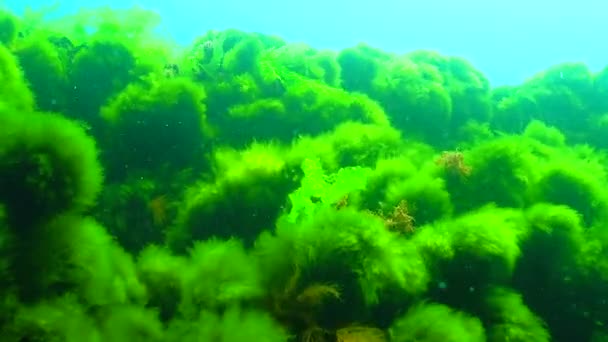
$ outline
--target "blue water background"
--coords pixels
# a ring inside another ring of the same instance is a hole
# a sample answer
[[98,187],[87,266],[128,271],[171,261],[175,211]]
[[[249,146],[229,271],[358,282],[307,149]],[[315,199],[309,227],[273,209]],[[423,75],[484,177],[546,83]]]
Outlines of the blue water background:
[[[74,13],[84,2],[87,7],[105,6],[123,8],[135,5],[158,11],[164,20],[161,29],[180,43],[188,44],[197,36],[210,29],[232,28],[278,35],[291,42],[304,42],[316,48],[340,49],[364,42],[387,51],[403,53],[417,49],[432,49],[445,54],[465,57],[487,75],[493,85],[518,84],[534,74],[552,65],[566,61],[585,62],[595,72],[608,64],[608,45],[605,40],[608,35],[608,0],[513,0],[507,1],[475,0],[422,0],[418,1],[392,0],[361,1],[355,0],[309,0],[305,1],[271,0],[246,1],[242,0],[201,1],[179,0],[134,1],[130,0],[112,1],[89,0],[85,2],[73,1],[61,2],[59,13]],[[21,14],[25,7],[39,8],[58,1],[7,0],[0,3]]]

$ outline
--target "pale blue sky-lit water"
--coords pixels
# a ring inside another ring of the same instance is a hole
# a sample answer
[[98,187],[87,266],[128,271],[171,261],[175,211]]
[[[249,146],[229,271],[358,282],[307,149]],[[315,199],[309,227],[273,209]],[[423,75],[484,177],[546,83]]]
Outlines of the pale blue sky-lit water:
[[[516,84],[552,65],[567,61],[585,61],[595,72],[608,64],[608,23],[608,1],[604,0],[489,0],[377,0],[373,1],[341,0],[316,0],[300,1],[278,0],[219,0],[211,1],[173,0],[61,1],[61,11],[70,13],[82,6],[93,7],[107,5],[118,8],[136,5],[158,11],[163,19],[163,28],[181,43],[186,44],[209,29],[233,28],[279,35],[288,41],[303,42],[317,48],[342,49],[362,41],[387,51],[403,53],[417,49],[433,49],[445,54],[463,56],[487,75],[493,85]],[[50,0],[6,0],[0,2],[19,13],[28,5],[34,8],[58,2]]]

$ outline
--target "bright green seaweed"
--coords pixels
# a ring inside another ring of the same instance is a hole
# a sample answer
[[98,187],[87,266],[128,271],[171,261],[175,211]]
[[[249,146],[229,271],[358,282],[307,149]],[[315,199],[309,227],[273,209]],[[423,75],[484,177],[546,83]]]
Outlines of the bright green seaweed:
[[597,341],[608,334],[608,261],[608,157],[608,68],[595,74],[578,62],[549,67],[519,86],[493,88],[483,74],[464,59],[422,50],[398,56],[362,44],[340,51],[321,51],[275,37],[232,30],[203,32],[192,45],[180,50],[153,35],[159,16],[141,9],[118,11],[100,8],[49,22],[32,13],[22,18],[0,12],[0,330],[4,341],[428,341]]

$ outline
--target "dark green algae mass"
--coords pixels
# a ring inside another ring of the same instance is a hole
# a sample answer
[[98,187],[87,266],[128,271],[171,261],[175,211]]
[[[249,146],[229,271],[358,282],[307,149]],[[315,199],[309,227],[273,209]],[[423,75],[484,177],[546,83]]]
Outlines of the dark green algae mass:
[[2,341],[591,341],[607,340],[608,248],[608,158],[608,68],[596,73],[576,62],[551,66],[517,86],[492,87],[484,75],[464,59],[421,50],[399,56],[362,44],[339,51],[324,51],[271,36],[232,30],[203,32],[190,46],[180,48],[154,34],[159,16],[138,8],[120,11],[103,8],[49,21],[34,11],[22,17],[0,12],[0,327]]

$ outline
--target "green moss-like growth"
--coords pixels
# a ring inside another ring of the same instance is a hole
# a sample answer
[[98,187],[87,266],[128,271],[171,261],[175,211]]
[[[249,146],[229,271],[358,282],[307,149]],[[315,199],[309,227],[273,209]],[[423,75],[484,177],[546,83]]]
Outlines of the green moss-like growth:
[[[328,85],[336,87],[340,87],[340,66],[336,60],[335,54],[331,51],[318,51],[304,44],[288,44],[271,50],[264,54],[262,63],[270,63],[261,67],[269,67],[278,75],[286,76],[290,72],[294,72],[308,79],[320,81]],[[262,69],[262,76],[267,80],[271,80],[270,75]]]
[[[458,170],[442,167],[441,171],[446,181],[447,188],[452,197],[453,204],[457,212],[464,212],[490,203],[494,203],[500,206],[515,207],[523,207],[526,202],[526,192],[535,175],[534,165],[537,161],[528,142],[516,136],[510,136],[491,140],[477,145],[471,151],[463,152],[463,165],[471,171]],[[441,161],[441,156],[437,161]]]
[[40,302],[34,305],[21,306],[12,319],[11,324],[3,329],[3,337],[12,340],[41,340],[54,342],[65,341],[102,341],[106,340],[121,341],[163,341],[163,327],[155,316],[155,313],[139,307],[129,306],[114,307],[112,311],[104,312],[102,318],[98,320],[90,315],[85,306],[78,302],[74,296],[68,295],[54,299]]
[[[219,80],[206,84],[208,114],[210,123],[217,127],[230,127],[229,123],[234,123],[235,120],[227,115],[231,107],[239,108],[239,106],[246,106],[242,109],[247,109],[247,105],[253,106],[251,109],[261,109],[275,111],[278,115],[283,109],[281,102],[277,99],[271,98],[265,101],[259,98],[262,96],[263,90],[251,74],[246,73],[233,77]],[[243,112],[236,111],[234,114],[245,114],[245,116],[240,118],[246,120],[252,113],[249,109]],[[235,141],[242,141],[243,138],[237,139],[235,132],[232,132],[235,136],[228,135],[225,139],[231,142]],[[257,113],[253,110],[253,114]],[[237,119],[240,116],[236,115]]]
[[261,285],[260,271],[256,266],[254,259],[244,250],[240,241],[234,240],[223,241],[217,240],[209,240],[197,243],[190,251],[190,259],[182,275],[181,291],[182,296],[179,308],[181,314],[188,319],[195,319],[205,310],[221,311],[232,306],[247,302],[260,297],[265,293]]
[[488,308],[489,326],[487,330],[488,340],[492,342],[507,341],[521,342],[528,341],[533,341],[546,342],[551,341],[551,337],[546,329],[545,324],[542,319],[535,315],[525,304],[521,295],[511,290],[502,288],[495,288],[490,293],[486,299],[486,304]]
[[41,110],[56,111],[66,111],[68,102],[70,98],[70,94],[74,89],[69,90],[68,75],[68,68],[71,61],[70,58],[74,51],[74,47],[70,41],[65,37],[51,35],[45,32],[32,35],[20,40],[14,50],[24,71],[25,76],[35,96],[37,108]]
[[0,104],[1,106],[20,111],[31,110],[34,108],[34,100],[33,95],[27,85],[22,71],[15,56],[3,45],[0,44],[0,78],[2,81],[0,84],[0,95],[1,99]]
[[589,104],[591,107],[594,113],[604,113],[608,112],[608,98],[607,100],[608,92],[608,66],[607,66],[593,76],[593,92],[595,96],[594,100]]
[[253,139],[278,139],[287,142],[302,134],[318,134],[328,130],[347,120],[386,126],[389,122],[383,110],[376,102],[361,94],[350,94],[341,89],[328,86],[320,82],[306,79],[296,75],[294,80],[287,84],[285,94],[279,99],[271,99],[263,98],[247,103],[232,106],[227,110],[228,118],[222,118],[221,126],[230,127],[230,132],[225,133],[229,140],[238,143],[244,138],[247,143]]
[[216,180],[209,182],[201,182],[192,186],[186,191],[184,200],[178,212],[177,223],[168,230],[168,242],[175,250],[182,250],[196,240],[206,239],[213,236],[225,238],[238,236],[249,246],[261,231],[270,227],[282,211],[287,195],[295,186],[291,167],[284,156],[287,152],[282,148],[273,145],[255,144],[246,150],[218,149],[214,155]]
[[[368,185],[362,196],[365,208],[372,210],[376,210],[378,206],[385,206],[389,187],[395,187],[411,178],[416,176],[421,171],[421,177],[427,177],[427,172],[428,160],[432,158],[435,152],[431,146],[422,143],[414,142],[410,142],[404,144],[393,153],[389,153],[385,156],[376,159],[375,166],[368,178]],[[398,203],[400,199],[392,198],[397,202],[388,204],[390,205]]]
[[180,320],[175,320],[169,325],[167,333],[166,341],[173,342],[184,342],[207,341],[230,342],[244,341],[252,339],[262,342],[285,342],[289,340],[289,335],[285,329],[279,325],[266,313],[255,310],[242,309],[238,307],[231,307],[222,314],[206,311],[202,312],[197,320],[190,321]]
[[484,329],[479,319],[457,311],[443,305],[430,303],[417,305],[409,309],[407,313],[394,322],[390,328],[391,341],[400,342],[416,341],[425,342],[438,342],[442,341],[451,342],[481,342],[486,341],[485,336]]
[[318,134],[334,127],[342,121],[350,120],[383,125],[389,124],[382,107],[364,95],[346,92],[339,87],[339,66],[331,52],[319,52],[302,45],[270,41],[265,36],[251,35],[236,31],[229,30],[224,32],[213,32],[201,37],[187,55],[189,59],[188,65],[193,64],[194,78],[207,86],[209,95],[208,101],[210,122],[220,128],[220,139],[234,145],[243,146],[255,140],[266,140],[275,139],[290,141],[301,134]]
[[202,102],[206,96],[203,88],[186,79],[179,79],[152,81],[146,84],[133,84],[129,86],[102,109],[102,116],[110,124],[107,140],[108,147],[114,152],[104,157],[110,164],[118,166],[109,170],[111,176],[125,177],[125,173],[135,170],[154,170],[158,172],[169,171],[178,172],[188,168],[201,169],[205,161],[203,152],[209,148],[206,139],[210,133],[207,125],[204,106]]
[[[121,183],[106,184],[101,194],[96,207],[101,210],[95,210],[95,218],[100,221],[125,249],[132,253],[136,253],[151,243],[159,244],[164,241],[163,230],[171,224],[175,218],[178,204],[175,198],[175,190],[167,186],[164,182],[158,181],[142,172],[138,173],[129,173],[129,178]],[[179,187],[186,183],[185,177],[191,178],[190,175],[180,175],[173,175],[171,186]],[[180,194],[183,189],[179,189]]]
[[[530,229],[525,238],[524,253],[525,260],[521,261],[522,266],[529,267],[533,260],[542,264],[554,263],[558,269],[575,262],[577,254],[582,250],[585,238],[584,228],[581,215],[573,209],[562,205],[556,205],[545,203],[539,203],[526,210],[526,217],[529,223]],[[546,272],[550,270],[545,268]]]
[[584,135],[585,141],[594,145],[600,148],[608,148],[608,143],[605,138],[608,133],[608,67],[606,67],[593,76],[593,100],[588,103],[590,110],[593,114],[589,119],[587,130]]
[[565,137],[561,131],[555,127],[549,126],[542,122],[543,121],[533,120],[526,126],[523,132],[524,136],[534,139],[548,146],[559,147],[563,147],[566,145],[566,141]]
[[413,135],[435,146],[448,146],[453,142],[450,138],[452,133],[455,133],[470,120],[480,121],[489,120],[491,107],[489,82],[483,75],[463,59],[443,56],[432,51],[417,51],[404,56],[391,58],[383,64],[373,82],[370,95],[381,103],[386,109],[394,124],[409,135]]
[[136,264],[138,277],[146,287],[148,297],[148,301],[147,305],[158,310],[161,320],[165,322],[176,315],[182,294],[182,284],[188,261],[185,257],[171,254],[168,248],[161,247],[156,245],[149,245],[138,255]]
[[46,301],[41,301],[35,304],[26,306],[20,306],[18,310],[11,319],[10,323],[3,327],[1,327],[3,332],[3,338],[14,341],[23,340],[34,340],[55,342],[66,341],[78,341],[82,340],[95,341],[100,341],[101,337],[94,320],[86,314],[86,308],[80,304],[75,296],[69,295]]
[[247,72],[255,74],[259,59],[264,47],[262,42],[256,37],[247,37],[237,41],[230,49],[225,50],[223,58],[223,68],[228,72],[236,75]]
[[434,271],[433,278],[442,285],[431,289],[431,298],[450,305],[474,311],[478,309],[481,299],[489,284],[504,284],[510,281],[521,254],[520,241],[526,236],[527,226],[522,213],[516,210],[486,207],[454,219],[419,228],[412,240],[424,256],[429,268]]
[[[45,13],[30,13],[27,29],[22,32],[27,51],[23,51],[29,71],[28,78],[33,80],[34,88],[41,96],[37,101],[45,108],[53,104],[53,98],[61,110],[73,117],[89,122],[97,132],[100,121],[98,116],[100,107],[110,98],[125,87],[129,83],[156,70],[160,71],[167,58],[167,54],[162,43],[150,34],[160,19],[156,13],[135,7],[127,10],[113,10],[109,8],[83,9],[74,15],[63,17],[59,20],[43,20]],[[57,89],[44,89],[45,85],[63,86],[66,80],[68,85],[64,91]],[[43,76],[52,76],[49,83]],[[57,61],[57,55],[61,56],[61,62]],[[44,65],[51,67],[45,72]],[[54,97],[55,93],[62,96]]]
[[505,92],[503,87],[503,93],[496,107],[495,116],[495,122],[498,128],[512,132],[519,132],[533,119],[541,120],[548,124],[556,127],[565,132],[567,136],[579,141],[584,139],[580,132],[588,127],[588,121],[591,115],[590,106],[594,101],[593,91],[593,77],[586,65],[579,63],[564,63],[553,67],[535,76],[520,87],[512,88]]
[[134,81],[132,73],[135,63],[135,59],[128,47],[119,42],[111,41],[95,41],[86,47],[78,51],[74,58],[70,71],[69,82],[73,89],[69,110],[72,116],[86,121],[92,124],[99,125],[98,117],[101,106],[113,96],[126,87],[129,82]]
[[492,127],[500,131],[510,133],[519,133],[534,119],[534,114],[537,110],[533,96],[527,94],[520,88],[512,86],[503,86],[492,89],[493,108]]
[[347,121],[340,124],[330,132],[313,136],[302,136],[294,142],[289,154],[291,159],[295,162],[300,162],[307,158],[315,157],[321,160],[322,164],[330,170],[337,170],[342,167],[353,166],[360,166],[369,167],[374,166],[378,159],[398,154],[404,146],[400,132],[389,125],[366,124],[358,122]]
[[0,124],[3,128],[0,133],[0,200],[6,205],[8,217],[15,229],[26,229],[23,225],[33,221],[39,221],[62,212],[71,211],[81,211],[93,205],[100,190],[102,181],[102,170],[97,158],[97,152],[94,140],[88,136],[82,127],[58,115],[21,112],[4,108],[0,110]]
[[341,69],[342,87],[349,91],[361,92],[369,94],[372,93],[372,84],[380,68],[380,64],[389,58],[389,55],[379,50],[363,44],[360,44],[354,47],[345,49],[338,54],[337,60],[340,65]]
[[[279,221],[276,231],[276,236],[263,235],[259,243],[259,253],[277,252],[288,253],[282,257],[287,263],[286,267],[300,267],[302,271],[314,274],[324,274],[326,278],[308,280],[342,284],[349,286],[345,291],[359,294],[354,298],[364,299],[364,303],[375,304],[382,300],[392,290],[399,290],[411,295],[420,294],[425,290],[429,279],[426,268],[421,257],[413,246],[387,229],[381,219],[371,214],[358,212],[350,208],[337,211],[330,207],[321,208],[311,217],[306,218],[299,224],[292,224],[287,218]],[[354,276],[359,288],[350,288]],[[291,274],[288,268],[282,274]]]
[[264,60],[267,56],[266,51],[280,48],[286,44],[282,39],[275,37],[258,34],[252,34],[234,29],[229,29],[222,31],[209,31],[195,40],[194,44],[186,51],[184,63],[185,71],[198,81],[205,82],[211,81],[215,82],[228,80],[239,75],[250,75],[262,84],[267,82],[273,83],[276,79],[269,79]]
[[[138,278],[132,257],[119,246],[103,227],[91,219],[74,216],[61,216],[43,227],[47,242],[41,246],[49,256],[48,260],[41,261],[45,266],[46,272],[45,276],[51,281],[50,285],[53,290],[70,291],[77,295],[81,301],[91,306],[110,307],[118,305],[137,304],[141,305],[146,300],[146,289]],[[39,257],[35,250],[21,251],[29,254],[29,258]]]
[[590,121],[590,125],[588,134],[587,134],[589,142],[590,143],[599,148],[608,148],[608,144],[605,138],[608,134],[608,112],[598,115],[593,117]]
[[[326,86],[319,82],[300,79],[289,86],[284,98],[285,104],[288,111],[300,119],[302,125],[301,132],[318,132],[329,125],[333,126],[339,122],[347,120],[361,121],[369,123],[386,124],[389,122],[383,110],[376,102],[361,94],[352,94],[340,89],[333,88]],[[316,122],[320,120],[325,124],[315,127],[306,128],[311,124],[308,119],[314,117]]]
[[166,321],[176,316],[182,295],[183,281],[188,260],[182,256],[176,256],[170,253],[169,249],[153,245],[149,245],[138,255],[136,264],[138,276],[146,287],[148,298],[148,306],[158,309],[161,320]]
[[393,124],[409,136],[413,135],[435,145],[440,144],[448,133],[452,110],[452,103],[448,91],[444,88],[442,76],[435,67],[425,64],[418,64],[407,58],[394,59],[386,66],[386,70],[377,76],[373,84],[373,95],[386,109]]
[[[586,328],[581,327],[576,329],[563,327],[563,320],[574,321],[581,320],[584,315],[570,309],[570,303],[576,301],[582,305],[586,301],[582,295],[580,299],[575,299],[582,291],[581,284],[586,277],[581,274],[580,260],[588,238],[582,220],[582,216],[573,209],[563,205],[557,205],[545,203],[539,203],[527,209],[525,215],[530,228],[523,239],[521,246],[522,255],[517,265],[513,283],[516,289],[524,296],[526,304],[539,315],[544,318],[555,333],[565,339],[582,333]],[[514,295],[509,293],[507,297]],[[510,301],[515,299],[505,299]]]
[[368,319],[371,308],[378,306],[388,310],[381,310],[386,320],[394,315],[395,302],[402,303],[425,292],[429,278],[424,262],[414,245],[388,230],[381,219],[371,214],[358,212],[350,208],[336,210],[330,207],[319,210],[314,216],[295,225],[284,218],[279,221],[274,234],[264,233],[256,242],[254,253],[259,256],[265,288],[269,289],[269,309],[278,318],[301,336],[305,336],[307,331],[318,326],[324,329],[334,330],[348,322],[360,322]]
[[384,203],[387,207],[391,208],[396,206],[402,201],[407,202],[408,214],[414,218],[416,226],[421,226],[451,216],[453,209],[449,193],[446,191],[444,181],[440,178],[422,173],[399,182],[394,182],[388,186]]
[[[290,194],[292,208],[289,213],[279,219],[274,234],[264,232],[256,242],[254,250],[260,261],[265,287],[269,289],[272,312],[303,337],[319,324],[325,329],[333,330],[348,322],[364,320],[369,306],[390,304],[391,300],[402,301],[425,291],[428,280],[428,274],[423,261],[416,248],[405,239],[390,231],[379,216],[366,212],[359,212],[352,207],[335,205],[346,194],[353,194],[364,187],[365,169],[357,168],[345,168],[333,175],[325,175],[317,162],[309,160],[302,165],[305,175],[300,188]],[[386,316],[391,316],[392,311],[385,311]]]
[[529,189],[532,202],[547,202],[567,205],[575,209],[582,214],[586,225],[592,225],[605,218],[608,207],[608,193],[604,187],[607,177],[605,168],[595,152],[591,151],[587,152],[583,150],[581,154],[585,155],[585,159],[580,158],[575,151],[563,150],[562,154],[555,154],[541,171],[538,181]]
[[452,105],[451,126],[453,129],[459,127],[468,121],[473,120],[481,122],[487,121],[491,118],[490,86],[489,82],[485,76],[465,59],[457,57],[453,57],[443,56],[435,52],[427,51],[418,51],[410,54],[408,57],[418,64],[426,64],[434,66],[441,74],[443,78],[443,84],[450,96]]
[[[514,269],[517,260],[520,255],[519,241],[526,230],[525,222],[518,211],[514,210],[488,207],[459,218],[451,223],[447,223],[456,253],[463,253],[472,258],[470,265],[474,265],[473,260],[478,263],[483,264],[488,262],[493,265],[486,265],[493,271],[489,272],[478,272],[489,279],[508,279],[503,277],[508,276]],[[498,275],[495,278],[491,275]]]
[[19,19],[11,13],[4,10],[0,10],[0,43],[6,46],[10,47],[15,41],[18,35],[19,27]]
[[99,340],[122,342],[145,341],[158,342],[162,342],[166,341],[163,324],[159,321],[158,316],[156,311],[143,308],[139,306],[116,306],[103,313],[103,317],[100,323],[101,339]]
[[121,249],[104,229],[91,219],[69,214],[60,216],[31,228],[26,232],[19,232],[11,246],[10,261],[11,279],[18,290],[19,299],[23,302],[29,303],[69,293],[74,294],[80,302],[93,306],[103,306],[133,303],[141,303],[145,298],[145,289],[136,277],[135,268],[130,256]]

